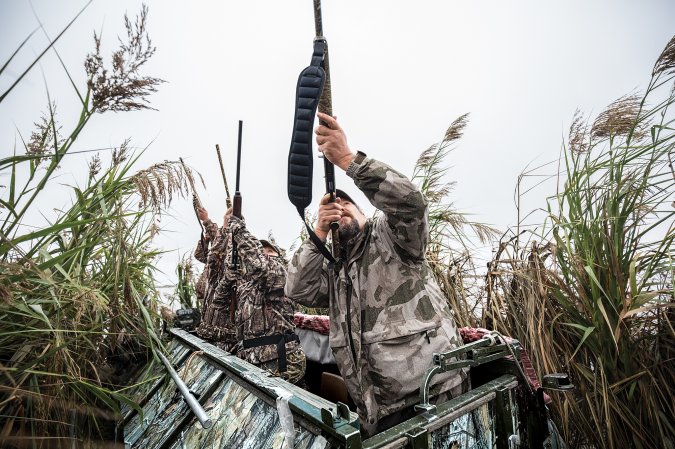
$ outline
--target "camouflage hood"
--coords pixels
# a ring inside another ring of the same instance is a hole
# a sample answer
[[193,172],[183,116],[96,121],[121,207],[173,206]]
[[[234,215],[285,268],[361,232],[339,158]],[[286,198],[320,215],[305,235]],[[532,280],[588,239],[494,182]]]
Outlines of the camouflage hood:
[[[389,166],[359,153],[346,174],[354,179],[356,185],[382,214],[370,220],[351,248],[346,262],[337,270],[331,269],[313,244],[308,240],[301,245],[289,265],[286,293],[291,299],[311,307],[328,307],[330,318],[330,344],[351,396],[357,405],[363,428],[370,434],[374,431],[377,420],[417,402],[423,375],[432,362],[432,353],[448,351],[462,344],[452,314],[425,258],[428,230],[426,200],[414,184]],[[464,372],[453,371],[434,377],[432,395],[450,391],[462,383],[466,376]]]

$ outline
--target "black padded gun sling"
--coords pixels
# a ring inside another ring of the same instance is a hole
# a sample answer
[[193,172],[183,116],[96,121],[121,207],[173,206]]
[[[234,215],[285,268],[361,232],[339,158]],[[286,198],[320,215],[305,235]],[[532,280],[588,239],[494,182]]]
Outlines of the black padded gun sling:
[[313,231],[305,219],[305,209],[311,204],[312,196],[313,153],[312,151],[313,124],[325,82],[325,72],[323,68],[324,54],[326,46],[326,39],[316,38],[314,42],[314,49],[310,65],[302,71],[299,77],[296,90],[296,101],[293,131],[288,163],[288,195],[291,202],[297,209],[306,227],[310,239],[316,246],[324,257],[334,264],[335,259],[326,246]]

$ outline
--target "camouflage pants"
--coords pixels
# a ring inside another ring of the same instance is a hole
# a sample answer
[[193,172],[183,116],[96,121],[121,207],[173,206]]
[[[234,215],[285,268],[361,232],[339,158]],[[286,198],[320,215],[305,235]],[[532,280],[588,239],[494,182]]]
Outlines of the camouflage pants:
[[306,360],[304,352],[300,346],[298,346],[297,350],[287,354],[287,371],[280,374],[278,367],[278,359],[275,359],[259,364],[258,367],[271,372],[273,376],[278,376],[291,383],[296,384],[304,377],[306,366]]

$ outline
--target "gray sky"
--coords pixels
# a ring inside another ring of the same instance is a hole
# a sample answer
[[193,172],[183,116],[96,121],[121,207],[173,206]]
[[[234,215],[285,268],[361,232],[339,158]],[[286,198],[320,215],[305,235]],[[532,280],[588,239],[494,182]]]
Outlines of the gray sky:
[[[324,28],[330,48],[334,111],[347,134],[350,145],[410,175],[418,153],[441,138],[448,125],[464,112],[472,113],[467,131],[449,158],[448,181],[458,182],[451,200],[473,219],[505,229],[517,221],[514,193],[517,177],[527,165],[535,166],[556,159],[576,108],[594,115],[622,95],[645,87],[654,62],[675,31],[675,2],[663,0],[631,1],[447,1],[323,0]],[[293,118],[295,86],[299,72],[309,63],[314,35],[312,1],[149,1],[149,31],[157,52],[143,73],[168,80],[151,99],[156,111],[108,113],[94,117],[72,151],[118,145],[129,136],[136,147],[149,146],[136,169],[181,156],[204,176],[208,189],[199,193],[213,218],[220,220],[224,211],[224,193],[214,148],[217,142],[222,148],[230,187],[234,188],[238,119],[244,120],[242,175],[243,213],[252,232],[263,237],[271,229],[281,245],[288,247],[298,236],[301,224],[286,195],[286,164]],[[78,100],[54,53],[49,53],[0,106],[0,155],[22,150],[17,132],[27,138],[48,102],[42,72],[65,131],[77,121]],[[90,5],[56,47],[79,87],[85,85],[84,58],[93,48],[93,30],[102,31],[104,54],[109,57],[123,31],[123,12],[134,17],[142,2],[129,0],[106,2],[99,0]],[[160,282],[172,282],[178,256],[192,249],[200,232],[189,200],[177,200],[162,222],[165,232],[155,242],[169,252],[159,261]],[[38,24],[28,1],[0,0],[0,64]],[[69,156],[40,202],[46,216],[69,203],[66,186],[85,182],[88,156]],[[31,3],[50,35],[55,36],[86,2],[35,0]],[[2,92],[47,43],[40,30],[0,80]],[[521,209],[526,211],[545,206],[545,197],[555,192],[549,186],[529,192]],[[315,205],[323,191],[322,163],[317,159],[315,166]],[[340,172],[336,185],[354,193],[353,183]],[[42,218],[36,214],[30,224],[39,224]]]

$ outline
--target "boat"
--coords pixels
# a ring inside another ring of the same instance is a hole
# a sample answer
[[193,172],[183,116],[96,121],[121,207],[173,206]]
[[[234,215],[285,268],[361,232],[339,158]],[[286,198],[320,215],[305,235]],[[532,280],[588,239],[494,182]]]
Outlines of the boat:
[[[330,359],[320,347],[327,337],[311,326],[297,329],[304,347],[316,346],[308,352],[308,367],[305,388],[287,382],[203,340],[188,330],[176,327],[166,330],[165,362],[171,366],[168,370],[160,360],[152,360],[138,375],[129,393],[136,406],[123,405],[120,426],[126,448],[160,449],[209,448],[264,449],[383,449],[406,448],[417,449],[522,448],[561,449],[565,447],[548,415],[546,389],[565,391],[572,389],[566,374],[545,375],[539,383],[519,342],[482,329],[461,329],[465,345],[434,356],[420,389],[418,415],[366,439],[359,432],[358,415],[350,408],[338,381],[336,389]],[[466,393],[440,404],[430,404],[428,393],[430,381],[436,373],[460,367],[469,367],[472,388]],[[203,409],[195,414],[177,384],[182,382]],[[310,321],[296,314],[296,323]],[[179,379],[166,375],[174,369]]]

